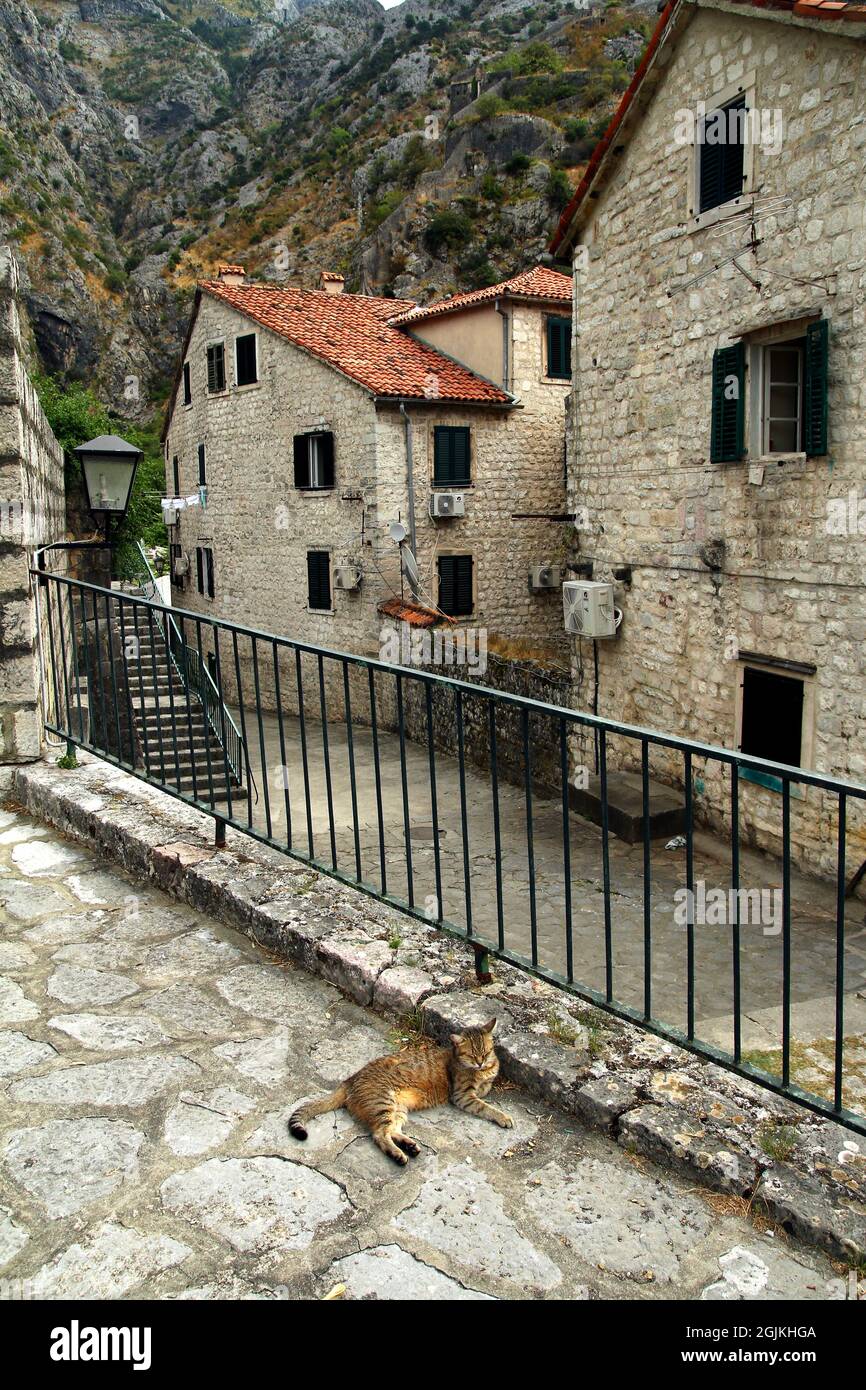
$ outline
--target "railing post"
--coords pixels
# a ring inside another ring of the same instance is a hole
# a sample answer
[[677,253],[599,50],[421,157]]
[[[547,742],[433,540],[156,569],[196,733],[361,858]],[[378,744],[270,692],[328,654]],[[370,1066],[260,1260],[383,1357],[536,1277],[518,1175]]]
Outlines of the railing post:
[[475,957],[475,971],[478,982],[482,984],[492,984],[493,978],[490,966],[490,958],[488,949],[482,945],[475,944],[473,948]]

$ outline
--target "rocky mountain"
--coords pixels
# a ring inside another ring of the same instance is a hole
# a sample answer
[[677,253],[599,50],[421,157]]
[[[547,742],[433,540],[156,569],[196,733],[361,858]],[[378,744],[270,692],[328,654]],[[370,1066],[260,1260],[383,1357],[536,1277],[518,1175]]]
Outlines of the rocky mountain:
[[408,0],[386,11],[376,0],[226,0],[0,0],[0,238],[12,241],[26,274],[34,360],[54,375],[91,382],[114,410],[131,417],[149,415],[165,392],[196,281],[222,260],[241,260],[256,277],[313,284],[321,268],[344,271],[350,288],[422,299],[492,282],[541,253],[573,182],[634,68],[654,16],[655,2],[590,9],[569,0]]

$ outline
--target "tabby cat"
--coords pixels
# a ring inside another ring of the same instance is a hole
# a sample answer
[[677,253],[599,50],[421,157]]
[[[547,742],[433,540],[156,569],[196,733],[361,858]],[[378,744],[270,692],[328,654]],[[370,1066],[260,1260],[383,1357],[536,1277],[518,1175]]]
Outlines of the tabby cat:
[[451,1046],[431,1046],[381,1057],[365,1065],[330,1094],[302,1105],[289,1118],[289,1130],[296,1139],[305,1140],[309,1118],[345,1107],[352,1116],[367,1126],[380,1149],[402,1166],[421,1151],[417,1141],[401,1132],[408,1111],[434,1107],[450,1100],[458,1108],[508,1128],[514,1123],[509,1115],[484,1100],[500,1072],[492,1037],[497,1019],[492,1018],[484,1024],[450,1035]]

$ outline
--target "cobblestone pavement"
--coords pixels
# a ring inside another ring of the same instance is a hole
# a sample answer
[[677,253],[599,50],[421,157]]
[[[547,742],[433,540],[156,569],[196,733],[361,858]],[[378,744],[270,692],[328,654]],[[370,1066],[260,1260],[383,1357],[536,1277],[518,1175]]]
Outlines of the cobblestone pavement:
[[245,938],[100,864],[85,849],[11,811],[0,811],[0,1293],[8,1297],[318,1298],[342,1284],[347,1298],[433,1299],[546,1298],[828,1299],[843,1296],[840,1272],[821,1256],[756,1228],[731,1199],[717,1198],[624,1153],[613,1143],[508,1086],[497,1097],[516,1121],[509,1132],[446,1108],[412,1118],[423,1156],[398,1171],[343,1112],[314,1121],[306,1146],[290,1139],[285,1123],[294,1101],[323,1089],[394,1044],[382,1019],[348,1002],[333,987],[265,958]]

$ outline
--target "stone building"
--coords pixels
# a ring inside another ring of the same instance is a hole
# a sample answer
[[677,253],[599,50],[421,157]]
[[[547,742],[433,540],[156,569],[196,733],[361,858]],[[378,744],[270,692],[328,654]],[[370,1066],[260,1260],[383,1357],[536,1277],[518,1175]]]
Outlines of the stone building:
[[[221,267],[219,276],[199,286],[164,434],[168,494],[190,502],[170,517],[174,605],[334,649],[378,655],[384,621],[401,619],[408,600],[417,621],[436,623],[443,614],[499,637],[566,655],[558,584],[529,586],[532,567],[560,565],[572,532],[565,520],[564,411],[569,382],[571,278],[540,266],[494,287],[419,309],[407,302],[344,293],[341,276],[325,275],[318,291],[247,283],[241,267]],[[389,528],[399,520],[417,562],[417,578]],[[457,516],[432,517],[443,496],[457,496]]]
[[[640,66],[560,222],[551,250],[574,265],[573,381],[568,444],[569,504],[579,517],[581,559],[596,580],[612,580],[623,620],[617,637],[597,643],[597,677],[590,643],[575,641],[574,703],[608,716],[863,782],[866,771],[866,603],[864,596],[866,441],[866,8],[860,5],[781,0],[674,0],[665,7]],[[835,866],[835,799],[809,789],[792,797],[792,841],[800,860],[822,871]],[[781,783],[760,774],[741,789],[740,828],[754,844],[776,850],[781,842]],[[718,764],[701,762],[694,781],[697,813],[721,827],[729,814],[728,787]],[[851,871],[866,857],[863,803],[850,805],[848,847]],[[683,778],[681,756],[653,755],[653,772],[671,783]]]

